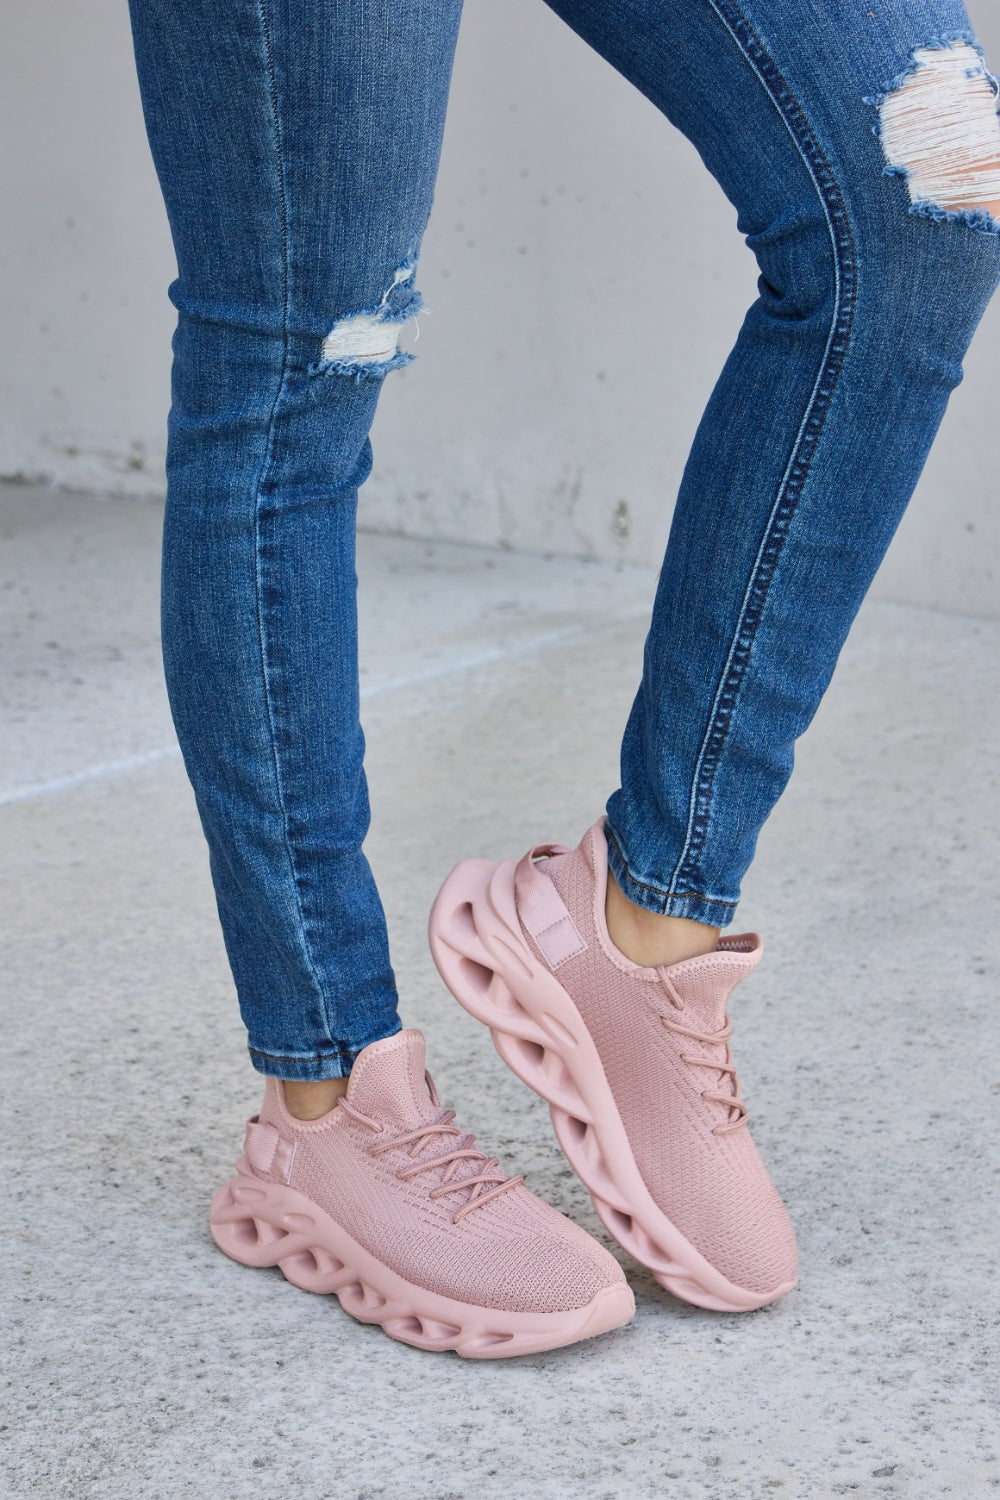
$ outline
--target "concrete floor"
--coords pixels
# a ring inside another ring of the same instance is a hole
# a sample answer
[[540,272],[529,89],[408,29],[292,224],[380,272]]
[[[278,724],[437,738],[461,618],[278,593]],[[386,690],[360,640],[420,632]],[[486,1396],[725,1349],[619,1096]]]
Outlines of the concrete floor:
[[[619,1500],[809,1500],[826,1495],[984,1498],[1000,1491],[996,1340],[1000,1055],[997,1022],[1000,623],[878,603],[863,610],[785,797],[764,832],[737,923],[765,934],[766,960],[734,1004],[736,1057],[757,1140],[789,1205],[801,1243],[801,1287],[777,1306],[744,1317],[715,1315],[676,1303],[622,1253],[639,1305],[630,1327],[580,1347],[491,1367],[409,1350],[268,1272],[250,1272],[219,1255],[206,1232],[206,1203],[232,1164],[259,1087],[246,1058],[193,805],[173,741],[157,663],[157,507],[8,487],[0,491],[0,864],[2,871],[4,1250],[0,1492],[11,1496],[347,1500]],[[444,992],[424,947],[425,914],[440,879],[460,856],[514,854],[544,836],[576,840],[614,782],[618,731],[630,700],[653,580],[646,571],[364,536],[361,551],[367,733],[376,816],[369,847],[387,902],[407,1021],[428,1032],[431,1067],[448,1104],[530,1185],[607,1242],[583,1191],[555,1148],[544,1107],[505,1070],[482,1031]]]

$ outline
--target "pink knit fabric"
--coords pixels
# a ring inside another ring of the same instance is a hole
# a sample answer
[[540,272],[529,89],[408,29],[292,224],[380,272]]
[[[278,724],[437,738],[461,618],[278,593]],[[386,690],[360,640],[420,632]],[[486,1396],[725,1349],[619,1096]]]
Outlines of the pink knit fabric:
[[[754,934],[721,938],[718,951],[656,970],[635,966],[610,943],[604,912],[608,873],[606,840],[602,820],[587,832],[577,849],[542,861],[536,870],[551,880],[587,948],[559,965],[558,979],[575,1004],[592,1035],[643,1181],[662,1211],[710,1262],[736,1285],[761,1293],[795,1280],[796,1258],[794,1235],[782,1203],[750,1137],[728,1049],[726,1005],[735,985],[757,965],[762,947]],[[718,1039],[704,1042],[685,1033],[691,1031]],[[526,932],[526,941],[543,960],[541,949]]]
[[546,1314],[584,1307],[604,1288],[625,1283],[621,1268],[601,1245],[515,1180],[511,1184],[442,1107],[424,1071],[424,1043],[420,1032],[410,1029],[364,1049],[352,1072],[344,1104],[313,1123],[296,1120],[286,1109],[282,1083],[268,1078],[260,1117],[248,1129],[247,1158],[273,1162],[271,1171],[254,1170],[264,1181],[283,1181],[312,1200],[385,1266],[420,1287],[479,1307]]

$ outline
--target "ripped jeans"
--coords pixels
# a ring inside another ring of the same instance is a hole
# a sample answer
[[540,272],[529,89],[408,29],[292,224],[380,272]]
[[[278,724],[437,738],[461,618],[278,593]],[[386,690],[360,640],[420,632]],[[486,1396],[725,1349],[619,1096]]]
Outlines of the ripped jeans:
[[[172,711],[208,843],[221,921],[256,1068],[290,1079],[343,1076],[360,1049],[399,1028],[383,911],[362,846],[370,819],[359,718],[354,549],[356,495],[372,464],[369,433],[382,378],[408,356],[397,351],[398,328],[417,311],[416,264],[437,168],[461,0],[130,0],[141,94],[178,260],[162,601],[164,658]],[[639,905],[721,926],[730,922],[759,831],[791,772],[794,743],[813,717],[849,628],[913,490],[973,332],[1000,277],[1000,128],[995,90],[956,0],[549,0],[553,8],[690,138],[729,198],[760,267],[759,288],[697,432],[676,502],[637,694],[621,748],[621,785],[608,800],[609,857],[620,886]]]

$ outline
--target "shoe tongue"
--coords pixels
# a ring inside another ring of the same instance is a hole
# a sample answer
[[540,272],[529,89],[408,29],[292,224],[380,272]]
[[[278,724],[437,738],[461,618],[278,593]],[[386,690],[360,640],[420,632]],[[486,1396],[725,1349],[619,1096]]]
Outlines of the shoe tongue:
[[728,1001],[735,987],[759,962],[762,946],[756,934],[745,934],[738,937],[721,939],[723,946],[712,953],[682,961],[659,971],[683,1002],[687,1019],[698,1028],[708,1032],[720,1031],[724,1027]]
[[351,1071],[347,1094],[347,1101],[364,1115],[395,1130],[405,1132],[440,1118],[442,1108],[430,1097],[425,1078],[425,1046],[423,1036],[417,1029],[407,1029],[369,1046],[360,1053]]

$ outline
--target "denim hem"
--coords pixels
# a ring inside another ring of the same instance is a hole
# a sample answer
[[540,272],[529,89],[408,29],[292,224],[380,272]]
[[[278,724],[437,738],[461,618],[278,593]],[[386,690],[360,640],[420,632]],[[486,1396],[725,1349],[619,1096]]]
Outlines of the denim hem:
[[605,826],[608,848],[608,866],[623,893],[630,902],[652,912],[685,918],[713,927],[725,927],[733,921],[737,903],[691,891],[670,892],[637,879],[630,871],[615,834],[606,822]]
[[248,1045],[249,1055],[253,1066],[259,1073],[289,1081],[321,1081],[349,1076],[355,1060],[365,1048],[375,1042],[396,1034],[402,1028],[398,1018],[395,1027],[382,1035],[369,1038],[366,1042],[355,1047],[343,1044],[335,1052],[285,1055],[272,1054]]

